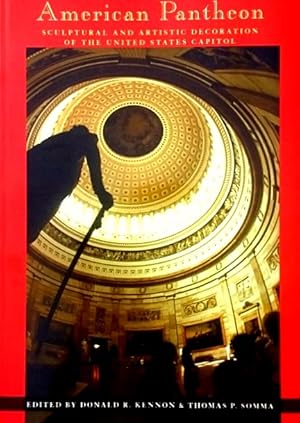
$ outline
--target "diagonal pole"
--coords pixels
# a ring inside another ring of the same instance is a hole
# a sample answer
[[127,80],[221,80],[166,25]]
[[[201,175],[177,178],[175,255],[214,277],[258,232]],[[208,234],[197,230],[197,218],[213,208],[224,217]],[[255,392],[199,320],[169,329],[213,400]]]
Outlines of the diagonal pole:
[[35,354],[38,355],[41,349],[42,345],[45,340],[47,336],[51,321],[56,310],[60,300],[65,288],[80,257],[83,251],[91,236],[93,231],[101,226],[102,219],[106,210],[102,207],[90,228],[88,232],[87,232],[76,253],[72,260],[70,265],[66,272],[61,284],[57,292],[52,304],[45,322],[45,326],[43,327],[41,339],[38,342],[36,349]]

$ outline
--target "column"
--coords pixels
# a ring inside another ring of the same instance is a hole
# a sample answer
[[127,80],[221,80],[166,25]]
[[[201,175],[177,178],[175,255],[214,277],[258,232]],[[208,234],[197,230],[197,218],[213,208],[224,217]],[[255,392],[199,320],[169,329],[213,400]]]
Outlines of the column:
[[176,348],[178,348],[178,341],[179,343],[178,334],[177,320],[176,311],[176,297],[177,296],[173,295],[172,296],[168,296],[166,297],[169,320],[168,330],[169,334],[169,340],[176,345]]
[[254,273],[255,277],[255,278],[259,292],[263,310],[265,314],[272,310],[271,302],[270,301],[268,292],[259,264],[255,255],[250,259],[250,264]]

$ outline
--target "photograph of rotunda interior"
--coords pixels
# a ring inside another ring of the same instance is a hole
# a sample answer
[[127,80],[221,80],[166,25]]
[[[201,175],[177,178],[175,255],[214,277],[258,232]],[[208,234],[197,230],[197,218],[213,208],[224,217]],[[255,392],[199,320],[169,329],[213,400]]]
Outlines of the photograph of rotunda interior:
[[[36,222],[41,217],[33,235],[28,228],[27,291],[27,395],[34,398],[65,398],[141,400],[239,400],[264,402],[276,400],[279,394],[279,151],[278,70],[279,51],[277,47],[144,49],[32,49],[27,50],[28,166],[28,214]],[[55,421],[56,412],[44,413],[41,421]],[[72,168],[73,178],[61,189]],[[95,219],[103,205],[103,219]],[[74,258],[86,239],[74,266]],[[59,198],[51,199],[59,191]]]

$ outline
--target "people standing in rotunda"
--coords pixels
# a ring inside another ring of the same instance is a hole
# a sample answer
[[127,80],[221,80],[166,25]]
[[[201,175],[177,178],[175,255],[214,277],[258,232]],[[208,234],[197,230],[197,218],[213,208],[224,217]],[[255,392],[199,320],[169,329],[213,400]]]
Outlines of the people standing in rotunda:
[[198,369],[194,362],[191,350],[188,345],[185,345],[182,350],[181,363],[184,369],[183,374],[183,383],[185,395],[187,399],[195,399],[197,396],[197,391],[199,380],[199,374]]
[[279,346],[280,328],[280,324],[279,311],[275,310],[266,314],[263,319],[263,326],[266,333],[269,339],[265,346],[264,351],[265,357],[264,368],[269,385],[269,391],[271,399],[279,400],[280,394],[280,385],[279,376],[280,372],[279,365]]

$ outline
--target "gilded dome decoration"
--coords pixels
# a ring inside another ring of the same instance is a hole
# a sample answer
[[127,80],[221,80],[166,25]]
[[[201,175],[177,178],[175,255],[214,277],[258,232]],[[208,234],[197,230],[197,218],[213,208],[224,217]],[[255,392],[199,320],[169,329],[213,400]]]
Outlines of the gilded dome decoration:
[[[197,93],[179,86],[173,82],[147,77],[125,75],[95,77],[71,84],[51,98],[29,119],[28,148],[40,142],[49,136],[69,129],[75,124],[82,124],[98,135],[104,185],[113,195],[115,200],[114,207],[105,214],[102,227],[94,232],[77,266],[77,274],[85,274],[92,278],[122,283],[163,280],[183,275],[205,266],[230,251],[233,243],[243,232],[257,211],[259,197],[263,194],[261,187],[255,186],[261,171],[253,173],[251,147],[236,130],[237,118],[231,122],[221,108],[217,108],[219,92],[210,105],[210,98],[203,98]],[[38,254],[46,257],[65,269],[97,214],[99,205],[92,188],[87,163],[84,163],[79,183],[71,195],[64,200],[56,215],[46,227],[32,249]],[[172,69],[176,68],[176,61],[173,57]],[[232,103],[229,107],[233,109],[236,105]],[[198,81],[200,87],[202,82],[201,77]]]

